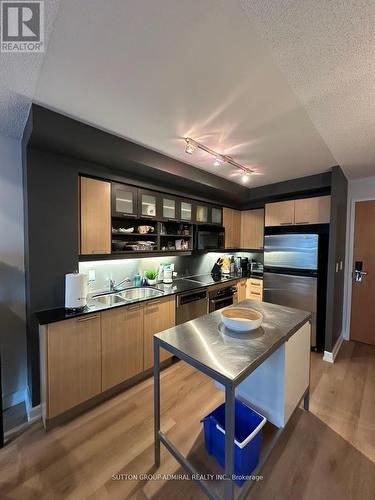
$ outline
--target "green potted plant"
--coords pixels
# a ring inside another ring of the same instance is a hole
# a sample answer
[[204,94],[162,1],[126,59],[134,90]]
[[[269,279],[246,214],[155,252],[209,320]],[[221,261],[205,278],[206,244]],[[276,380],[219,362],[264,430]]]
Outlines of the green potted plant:
[[148,285],[155,285],[157,281],[157,272],[154,270],[146,270],[145,273],[145,277],[147,280]]

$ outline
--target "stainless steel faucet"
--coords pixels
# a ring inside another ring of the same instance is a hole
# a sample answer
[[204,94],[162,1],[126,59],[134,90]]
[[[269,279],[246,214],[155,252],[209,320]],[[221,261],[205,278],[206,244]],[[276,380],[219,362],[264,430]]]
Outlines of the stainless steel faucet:
[[111,279],[109,281],[109,290],[112,292],[119,291],[119,287],[123,284],[126,283],[130,283],[132,282],[131,278],[127,277],[116,284],[115,280]]

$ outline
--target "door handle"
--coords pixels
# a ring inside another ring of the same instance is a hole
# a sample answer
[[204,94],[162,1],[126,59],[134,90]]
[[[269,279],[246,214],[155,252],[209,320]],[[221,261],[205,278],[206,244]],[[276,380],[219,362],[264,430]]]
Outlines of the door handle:
[[362,270],[363,268],[363,262],[361,261],[357,261],[355,262],[355,266],[354,279],[355,283],[361,283],[363,279],[363,277],[368,275],[368,273]]
[[355,274],[354,278],[356,283],[361,283],[363,279],[363,277],[368,275],[368,273],[363,271],[355,270]]

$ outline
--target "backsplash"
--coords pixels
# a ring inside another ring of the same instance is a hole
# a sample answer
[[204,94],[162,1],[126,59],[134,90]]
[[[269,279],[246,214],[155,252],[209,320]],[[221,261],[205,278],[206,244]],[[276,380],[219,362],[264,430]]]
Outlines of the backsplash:
[[224,252],[211,252],[203,255],[160,257],[154,257],[138,259],[125,259],[83,262],[79,262],[79,272],[87,274],[91,271],[95,271],[95,281],[90,281],[90,292],[108,290],[109,278],[118,282],[122,280],[126,277],[132,278],[135,274],[139,273],[143,276],[144,271],[152,269],[158,270],[160,263],[173,263],[178,278],[202,274],[208,274],[219,257],[225,255],[233,255],[236,257],[247,257],[263,262],[263,253],[238,252],[228,254]]

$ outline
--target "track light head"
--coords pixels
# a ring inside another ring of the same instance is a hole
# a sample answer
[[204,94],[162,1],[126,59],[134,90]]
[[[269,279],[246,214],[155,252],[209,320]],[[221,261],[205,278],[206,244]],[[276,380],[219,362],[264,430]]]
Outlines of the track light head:
[[186,144],[185,151],[187,154],[191,154],[196,150],[196,146],[190,141],[187,138],[186,140]]
[[216,156],[213,164],[215,165],[213,166],[220,166],[224,161],[220,156]]

